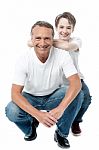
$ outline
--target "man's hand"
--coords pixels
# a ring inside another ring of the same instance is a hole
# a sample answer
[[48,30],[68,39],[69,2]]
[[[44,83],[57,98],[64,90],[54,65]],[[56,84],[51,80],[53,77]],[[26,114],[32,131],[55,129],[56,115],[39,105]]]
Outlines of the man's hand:
[[57,119],[53,116],[50,114],[52,113],[39,111],[39,115],[37,117],[38,121],[40,122],[47,127],[51,127],[57,123]]
[[52,116],[55,118],[56,118],[56,120],[60,119],[64,112],[65,111],[61,108],[60,107],[59,105],[58,107],[57,107],[53,109],[49,112],[51,115]]

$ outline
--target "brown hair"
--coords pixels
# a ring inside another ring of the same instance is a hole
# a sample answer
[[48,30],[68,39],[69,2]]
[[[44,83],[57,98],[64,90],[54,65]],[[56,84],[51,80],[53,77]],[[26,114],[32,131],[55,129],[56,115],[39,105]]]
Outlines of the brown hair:
[[44,21],[38,21],[32,26],[31,30],[31,34],[32,36],[32,31],[35,26],[45,27],[48,28],[52,29],[52,35],[54,38],[54,30],[53,26],[49,23]]
[[69,12],[65,12],[59,15],[55,18],[55,27],[57,27],[59,23],[59,21],[61,18],[65,18],[69,20],[67,21],[74,26],[72,27],[75,27],[76,21],[75,17]]

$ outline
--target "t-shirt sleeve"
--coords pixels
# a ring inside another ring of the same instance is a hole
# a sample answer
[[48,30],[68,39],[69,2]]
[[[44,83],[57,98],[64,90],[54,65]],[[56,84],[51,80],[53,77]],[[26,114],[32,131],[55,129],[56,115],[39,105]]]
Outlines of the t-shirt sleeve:
[[67,79],[69,76],[75,75],[73,74],[77,74],[77,71],[74,65],[71,57],[68,52],[65,52],[64,54],[62,68],[64,73]]
[[15,66],[13,79],[12,83],[15,84],[24,86],[27,74],[27,61],[25,57],[24,56],[20,56],[17,60]]

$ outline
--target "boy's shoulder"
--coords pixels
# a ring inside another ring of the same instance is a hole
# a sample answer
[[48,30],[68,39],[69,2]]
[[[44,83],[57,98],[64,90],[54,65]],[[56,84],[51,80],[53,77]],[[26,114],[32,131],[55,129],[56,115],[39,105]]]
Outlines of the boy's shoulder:
[[70,41],[82,41],[80,37],[70,37]]
[[77,37],[71,37],[69,42],[74,43],[77,45],[78,45],[79,48],[83,47],[82,46],[82,42],[81,38]]

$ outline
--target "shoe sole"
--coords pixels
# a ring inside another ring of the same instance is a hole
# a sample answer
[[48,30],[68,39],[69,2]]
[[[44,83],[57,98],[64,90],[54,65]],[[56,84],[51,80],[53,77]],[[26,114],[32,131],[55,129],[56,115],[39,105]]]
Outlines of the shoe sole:
[[74,137],[75,136],[81,136],[81,133],[75,134],[76,133],[72,133]]
[[37,133],[33,138],[27,139],[29,138],[24,138],[25,141],[31,141],[36,139],[37,137]]
[[62,147],[61,144],[60,146],[56,138],[54,136],[54,141],[58,143],[57,144],[60,148],[65,149],[71,148],[69,147],[71,146],[66,147]]

